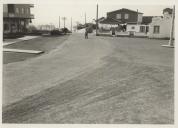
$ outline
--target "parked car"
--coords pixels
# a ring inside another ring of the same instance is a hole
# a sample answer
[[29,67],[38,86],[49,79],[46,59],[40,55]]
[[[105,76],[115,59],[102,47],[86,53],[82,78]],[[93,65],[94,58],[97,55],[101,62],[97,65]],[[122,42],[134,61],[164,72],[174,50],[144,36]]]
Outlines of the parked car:
[[59,30],[53,30],[49,33],[52,35],[62,35],[63,32]]
[[67,34],[67,33],[71,33],[72,32],[67,29],[67,28],[63,28],[61,29],[62,33]]

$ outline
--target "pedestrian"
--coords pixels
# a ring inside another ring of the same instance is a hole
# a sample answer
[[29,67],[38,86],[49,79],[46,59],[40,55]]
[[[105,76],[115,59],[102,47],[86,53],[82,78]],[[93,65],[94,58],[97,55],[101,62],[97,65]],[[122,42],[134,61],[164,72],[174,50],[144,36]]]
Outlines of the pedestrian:
[[85,39],[88,39],[88,28],[86,26],[85,31]]
[[115,28],[113,27],[111,28],[112,34],[112,36],[115,36]]

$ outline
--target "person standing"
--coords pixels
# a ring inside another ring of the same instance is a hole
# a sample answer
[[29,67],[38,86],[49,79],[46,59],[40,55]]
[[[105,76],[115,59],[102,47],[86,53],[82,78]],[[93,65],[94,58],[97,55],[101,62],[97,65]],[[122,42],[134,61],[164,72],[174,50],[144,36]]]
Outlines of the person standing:
[[112,36],[115,36],[115,28],[113,27],[111,28],[112,34]]
[[88,27],[86,27],[85,30],[85,39],[88,39]]

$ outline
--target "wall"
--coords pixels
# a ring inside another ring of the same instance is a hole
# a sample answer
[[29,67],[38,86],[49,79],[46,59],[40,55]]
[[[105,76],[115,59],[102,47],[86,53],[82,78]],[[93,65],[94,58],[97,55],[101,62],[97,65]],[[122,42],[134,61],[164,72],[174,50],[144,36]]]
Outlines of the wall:
[[[118,25],[111,25],[111,24],[101,24],[99,23],[99,30],[101,30],[102,27],[104,29],[108,31],[110,31],[111,27],[118,27]],[[100,32],[101,32],[101,31]]]
[[[30,18],[31,14],[30,11],[31,13],[30,9],[30,5],[26,4],[15,4],[15,10],[16,12],[16,8],[20,9],[19,10],[19,13],[15,12],[15,14],[16,17],[19,17]],[[22,13],[22,9],[24,9],[24,13]]]
[[3,4],[3,12],[6,12],[7,14],[8,10],[7,4]]
[[[128,24],[127,27],[126,31],[130,31],[139,32],[140,30],[140,26],[135,24],[132,25]],[[133,27],[134,27],[134,28],[133,29]]]
[[[169,38],[170,36],[172,18],[164,18],[156,17],[158,18],[153,18],[152,23],[151,22],[150,27],[149,38]],[[160,26],[160,33],[154,33],[154,26]]]
[[[108,13],[107,12],[107,17],[113,18],[116,19],[116,15],[119,14],[121,14],[121,18],[122,22],[137,22],[137,13],[135,12],[130,11],[126,10],[117,10],[119,11]],[[126,14],[129,14],[129,18],[127,19],[124,18],[125,13]],[[143,18],[141,16],[143,15],[140,15],[141,20]]]
[[143,14],[138,14],[138,23],[141,23],[142,21]]
[[[140,32],[140,26],[145,26],[145,32],[146,30],[146,26],[150,27],[148,26],[150,25],[143,25],[137,24],[139,25],[135,24],[127,24],[127,31],[129,31]],[[135,27],[133,30],[132,27]],[[143,33],[142,31],[141,33]]]

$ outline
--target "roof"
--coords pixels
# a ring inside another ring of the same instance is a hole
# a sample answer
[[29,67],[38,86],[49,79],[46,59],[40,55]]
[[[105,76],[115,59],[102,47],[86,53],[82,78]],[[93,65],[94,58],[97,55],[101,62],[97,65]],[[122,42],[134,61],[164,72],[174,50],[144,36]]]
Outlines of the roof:
[[111,18],[107,18],[103,20],[98,23],[105,24],[117,24],[122,23],[120,22],[122,21]]
[[134,12],[139,14],[143,14],[143,13],[132,10],[124,8],[121,9],[109,12],[107,13],[112,13],[120,11],[127,11]]
[[98,19],[98,23],[99,22],[105,19],[105,17],[102,17]]
[[142,24],[145,24],[146,25],[152,22],[152,20],[153,16],[143,16],[142,19]]

